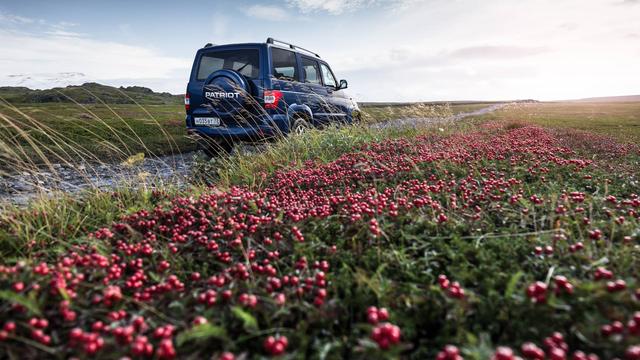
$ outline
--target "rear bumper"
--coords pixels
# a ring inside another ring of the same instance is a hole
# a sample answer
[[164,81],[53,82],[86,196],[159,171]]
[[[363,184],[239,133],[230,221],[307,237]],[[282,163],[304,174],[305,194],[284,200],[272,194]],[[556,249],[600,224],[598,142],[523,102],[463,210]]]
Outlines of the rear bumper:
[[260,122],[261,124],[252,126],[248,125],[243,126],[239,125],[227,125],[223,123],[222,125],[213,127],[205,126],[193,126],[192,114],[186,116],[187,133],[197,135],[213,138],[219,138],[243,140],[251,141],[271,138],[280,135],[288,133],[289,127],[285,117],[281,116],[265,116]]

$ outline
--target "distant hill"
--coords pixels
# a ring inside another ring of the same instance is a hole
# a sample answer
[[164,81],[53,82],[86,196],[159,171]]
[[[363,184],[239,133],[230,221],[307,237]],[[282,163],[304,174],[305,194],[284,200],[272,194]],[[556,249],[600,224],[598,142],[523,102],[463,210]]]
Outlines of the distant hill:
[[158,105],[181,104],[183,100],[182,96],[164,92],[159,94],[148,88],[138,86],[124,87],[115,87],[103,85],[96,83],[87,83],[77,86],[71,86],[42,90],[35,90],[24,87],[0,87],[0,98],[8,101],[12,103],[67,103],[76,102],[84,104],[91,104],[103,102],[110,104],[133,104],[134,102],[146,105]]
[[571,102],[640,102],[640,95],[631,95],[627,96],[620,96],[602,97],[598,97],[588,98],[573,100],[568,100]]

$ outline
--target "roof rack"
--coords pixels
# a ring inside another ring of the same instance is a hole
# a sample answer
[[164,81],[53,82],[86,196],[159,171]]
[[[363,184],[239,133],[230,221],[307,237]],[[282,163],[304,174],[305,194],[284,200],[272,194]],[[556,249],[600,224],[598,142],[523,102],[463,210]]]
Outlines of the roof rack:
[[292,49],[295,50],[301,50],[311,54],[318,58],[321,58],[318,54],[311,51],[307,49],[282,41],[270,37],[266,39],[266,43],[270,44],[279,43],[286,45]]

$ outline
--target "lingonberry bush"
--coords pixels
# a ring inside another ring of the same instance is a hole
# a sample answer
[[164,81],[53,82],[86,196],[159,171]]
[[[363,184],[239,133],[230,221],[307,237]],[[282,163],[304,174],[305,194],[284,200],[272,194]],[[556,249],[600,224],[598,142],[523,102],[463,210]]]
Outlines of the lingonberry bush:
[[[101,229],[68,242],[66,250],[53,252],[45,243],[32,244],[30,259],[6,260],[0,271],[0,350],[13,358],[75,357],[172,359],[177,358],[305,357],[358,358],[394,357],[452,359],[611,359],[640,359],[640,295],[638,277],[640,270],[640,191],[633,168],[615,172],[568,146],[567,137],[543,128],[528,126],[505,128],[492,123],[471,133],[384,141],[363,146],[328,163],[306,162],[303,166],[275,171],[257,188],[238,186],[222,191],[212,188],[201,196],[168,198],[152,209],[136,211]],[[638,148],[599,141],[594,151],[615,149],[618,161],[637,161]]]

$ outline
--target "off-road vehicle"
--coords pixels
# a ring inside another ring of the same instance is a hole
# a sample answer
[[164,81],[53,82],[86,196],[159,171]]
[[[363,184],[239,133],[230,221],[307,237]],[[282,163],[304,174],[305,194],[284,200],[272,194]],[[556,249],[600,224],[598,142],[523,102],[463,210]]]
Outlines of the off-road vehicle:
[[320,127],[331,123],[350,124],[360,119],[360,112],[357,103],[343,91],[347,86],[347,80],[337,80],[329,65],[317,53],[269,37],[265,43],[247,43],[214,46],[208,43],[196,53],[185,97],[186,121],[187,130],[197,138],[205,151],[212,155],[232,148],[234,141],[257,141],[274,138],[292,133],[301,133],[312,127]]

